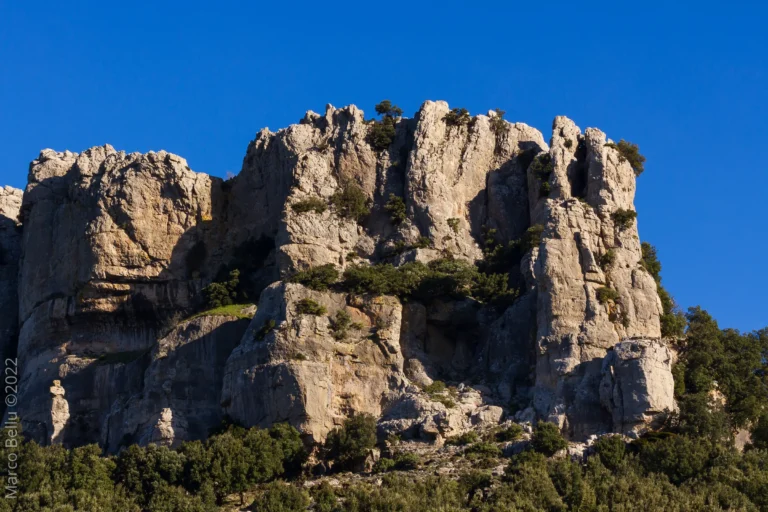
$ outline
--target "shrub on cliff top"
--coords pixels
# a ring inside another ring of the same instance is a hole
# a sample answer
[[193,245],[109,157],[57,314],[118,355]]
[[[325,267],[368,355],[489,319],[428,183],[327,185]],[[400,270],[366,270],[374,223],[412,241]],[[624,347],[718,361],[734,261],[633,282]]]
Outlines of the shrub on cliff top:
[[497,108],[494,112],[495,115],[491,116],[490,121],[490,125],[491,129],[497,136],[503,133],[506,129],[507,123],[504,119],[505,111]]
[[386,151],[392,143],[396,134],[395,127],[395,118],[402,116],[402,109],[393,104],[388,100],[384,100],[375,106],[376,113],[384,117],[379,121],[373,120],[370,124],[369,131],[366,137],[367,142],[377,151]]
[[618,150],[620,162],[628,161],[636,176],[639,176],[644,170],[644,163],[647,159],[642,155],[640,154],[638,145],[621,139],[618,144],[614,143],[606,143],[605,146]]
[[471,117],[467,109],[463,108],[454,108],[443,117],[443,120],[450,126],[462,126],[467,125],[471,122]]

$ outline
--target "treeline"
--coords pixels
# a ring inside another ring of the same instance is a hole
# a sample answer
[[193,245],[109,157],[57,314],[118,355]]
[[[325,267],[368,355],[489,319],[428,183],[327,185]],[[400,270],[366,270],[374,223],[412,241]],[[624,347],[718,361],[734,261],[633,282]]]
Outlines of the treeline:
[[42,447],[33,442],[22,443],[18,448],[3,447],[3,461],[16,460],[17,489],[6,489],[5,499],[0,500],[0,511],[28,512],[37,511],[66,512],[95,511],[207,512],[216,510],[230,494],[241,494],[258,484],[280,478],[290,478],[299,474],[307,454],[297,431],[286,424],[278,424],[268,429],[230,427],[204,441],[185,442],[177,450],[155,446],[141,447],[133,445],[121,451],[118,456],[104,457],[98,445],[89,445],[69,450],[59,445]]

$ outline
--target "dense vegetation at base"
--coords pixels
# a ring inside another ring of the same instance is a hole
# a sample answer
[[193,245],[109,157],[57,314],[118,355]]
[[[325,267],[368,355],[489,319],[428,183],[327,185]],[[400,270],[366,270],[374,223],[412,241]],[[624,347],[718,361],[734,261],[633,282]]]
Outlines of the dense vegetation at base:
[[[743,454],[733,449],[729,422],[736,422],[739,413],[705,407],[692,413],[686,409],[663,431],[628,443],[618,436],[605,436],[596,443],[592,454],[582,463],[557,455],[566,445],[556,425],[544,422],[537,425],[525,450],[509,457],[502,456],[502,443],[519,439],[523,430],[516,426],[486,433],[482,438],[474,431],[449,441],[470,464],[456,476],[433,476],[434,471],[416,472],[426,463],[417,454],[400,451],[398,440],[388,440],[373,471],[381,474],[381,485],[363,479],[338,488],[325,483],[308,488],[300,484],[307,474],[300,469],[308,456],[296,431],[285,425],[277,425],[268,430],[227,427],[204,442],[185,443],[178,449],[130,446],[115,457],[103,457],[95,445],[68,450],[60,446],[40,447],[34,443],[24,443],[19,454],[19,496],[14,500],[0,500],[0,511],[178,511],[205,512],[217,510],[222,503],[236,504],[248,494],[253,511],[288,512],[311,510],[332,512],[395,511],[495,511],[722,510],[768,511],[768,432],[753,429],[754,443]],[[375,418],[359,414],[331,433],[316,454],[332,472],[355,470],[376,444]],[[710,319],[691,319],[693,332],[711,328]],[[505,466],[504,476],[492,475],[490,468]],[[691,430],[691,420],[708,428]]]
[[[0,500],[0,511],[102,511],[207,512],[249,490],[257,496],[250,509],[257,511],[302,511],[311,505],[316,511],[476,511],[727,510],[768,511],[768,330],[744,334],[730,329],[723,329],[701,308],[691,308],[685,317],[686,335],[679,345],[680,360],[675,367],[676,393],[681,412],[672,416],[663,430],[629,443],[614,435],[599,439],[591,456],[583,463],[554,455],[566,445],[553,424],[539,423],[525,452],[504,459],[500,443],[519,439],[522,432],[518,425],[481,437],[472,432],[450,440],[474,468],[454,477],[400,471],[416,471],[424,462],[416,455],[387,446],[373,470],[383,475],[380,487],[364,481],[336,489],[326,483],[306,490],[299,484],[307,454],[296,429],[278,424],[267,430],[228,426],[205,441],[186,442],[178,449],[130,446],[115,457],[104,457],[95,445],[68,450],[60,446],[41,447],[31,441],[18,448],[4,448],[2,458],[7,461],[13,452],[17,456],[18,492],[16,499]],[[350,418],[343,427],[331,433],[317,455],[332,471],[356,469],[376,443],[374,418],[362,415]],[[750,428],[753,442],[742,454],[733,447],[736,428]],[[506,465],[505,476],[492,476],[488,468]]]
[[[496,511],[723,510],[768,511],[768,329],[746,334],[720,327],[705,310],[692,307],[685,316],[685,336],[678,342],[679,361],[674,368],[679,413],[672,414],[661,430],[628,443],[617,435],[600,438],[585,461],[575,461],[562,456],[565,443],[556,425],[540,422],[522,452],[505,458],[502,443],[519,441],[523,430],[517,425],[480,434],[472,431],[447,441],[459,451],[453,460],[466,459],[466,468],[455,475],[435,476],[434,469],[419,471],[430,462],[402,448],[407,444],[391,438],[381,445],[382,457],[372,469],[381,476],[381,486],[369,480],[351,480],[340,488],[325,483],[308,488],[300,484],[308,476],[307,453],[297,431],[285,425],[275,425],[270,430],[227,426],[205,441],[186,442],[178,449],[130,446],[114,457],[104,457],[96,445],[68,450],[60,446],[41,447],[32,442],[8,449],[3,438],[3,461],[17,454],[18,494],[15,500],[0,500],[0,511],[98,511],[209,512],[226,502],[234,506],[247,495],[253,511],[281,512],[310,510],[349,512],[376,511]],[[331,433],[324,445],[316,447],[316,457],[328,472],[360,470],[371,449],[377,444],[375,419],[359,414]],[[733,440],[738,428],[751,431],[751,443],[740,453]],[[449,389],[438,381],[424,391],[437,395]],[[504,465],[504,476],[493,475],[489,469]]]

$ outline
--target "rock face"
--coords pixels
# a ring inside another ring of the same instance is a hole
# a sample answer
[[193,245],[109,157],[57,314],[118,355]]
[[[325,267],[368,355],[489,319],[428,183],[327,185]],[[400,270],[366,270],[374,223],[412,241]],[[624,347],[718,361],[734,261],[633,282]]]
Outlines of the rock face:
[[613,431],[625,433],[636,433],[648,428],[659,427],[669,412],[675,409],[674,392],[674,383],[671,371],[676,358],[675,353],[665,344],[656,340],[633,339],[620,342],[604,359],[599,393],[601,401],[605,407],[613,412]]
[[[352,413],[377,415],[381,433],[439,440],[479,425],[495,424],[519,408],[519,418],[553,420],[574,440],[609,431],[637,432],[673,407],[671,369],[674,355],[660,336],[661,307],[653,278],[639,265],[641,254],[636,224],[619,225],[615,213],[634,209],[635,174],[598,129],[581,130],[567,118],[556,118],[550,148],[539,131],[520,123],[508,123],[492,112],[459,124],[446,121],[447,103],[426,101],[413,119],[396,118],[394,139],[386,151],[375,151],[366,139],[371,127],[357,107],[327,108],[323,116],[309,111],[300,123],[275,132],[262,129],[248,147],[239,176],[225,182],[191,171],[182,158],[168,153],[126,154],[104,145],[79,154],[44,150],[31,165],[18,226],[19,192],[4,188],[0,198],[3,289],[2,343],[17,348],[22,369],[20,411],[26,432],[38,440],[72,445],[96,441],[112,453],[129,442],[171,444],[202,438],[226,417],[250,426],[288,421],[317,442]],[[423,262],[450,257],[476,262],[490,253],[491,245],[517,247],[518,254],[498,261],[520,295],[504,309],[468,298],[435,297],[422,302],[347,294],[341,288],[320,292],[284,280],[295,271],[330,263],[341,271],[352,264]],[[240,270],[239,294],[259,306],[251,323],[234,317],[205,315],[181,322],[201,307],[202,287]],[[351,184],[363,191],[372,212],[360,221],[343,217],[332,207],[305,212],[296,204],[311,199],[329,204],[335,193]],[[393,195],[402,198],[406,214],[403,222],[393,222],[386,205]],[[327,310],[319,315],[300,313],[301,303],[310,299]],[[339,310],[351,317],[344,337],[335,326]],[[444,391],[428,386],[439,380],[455,385]]]
[[18,350],[21,373],[20,394],[30,399],[20,400],[19,412],[28,433],[37,438],[48,439],[51,412],[44,401],[31,398],[44,395],[54,379],[60,380],[69,404],[70,421],[58,435],[63,442],[99,442],[105,439],[106,420],[113,405],[140,392],[148,354],[167,323],[190,307],[200,288],[207,257],[189,258],[208,237],[207,224],[212,220],[215,181],[207,176],[190,171],[183,159],[167,153],[125,154],[105,145],[79,154],[46,150],[30,165],[29,180],[22,204],[23,235],[19,277],[19,330]]
[[[18,219],[22,198],[22,191],[11,187],[0,187],[0,357],[4,360],[15,356],[18,336],[18,263],[21,247],[21,228]],[[4,399],[0,408],[0,413],[4,413],[5,409]]]
[[[642,256],[636,223],[624,228],[615,221],[616,211],[634,209],[635,175],[628,162],[622,160],[617,151],[606,146],[606,136],[597,129],[588,129],[584,135],[573,122],[563,117],[557,117],[553,125],[552,146],[548,154],[552,169],[548,182],[552,190],[546,195],[539,194],[541,178],[529,172],[529,189],[532,222],[543,227],[541,241],[533,259],[537,311],[535,408],[541,416],[560,425],[574,438],[581,439],[604,429],[606,411],[601,405],[597,391],[603,359],[609,349],[626,337],[660,338],[661,305],[652,276],[640,266]],[[606,289],[616,291],[618,299],[601,301],[599,293]]]

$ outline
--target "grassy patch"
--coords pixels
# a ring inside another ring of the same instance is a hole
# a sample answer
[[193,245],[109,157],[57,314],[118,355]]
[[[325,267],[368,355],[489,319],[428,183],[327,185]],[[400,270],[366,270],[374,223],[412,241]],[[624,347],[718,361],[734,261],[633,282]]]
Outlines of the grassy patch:
[[189,318],[190,320],[205,316],[226,316],[235,317],[239,319],[251,319],[254,315],[243,313],[243,310],[253,305],[251,304],[232,304],[230,305],[222,306],[198,313]]

